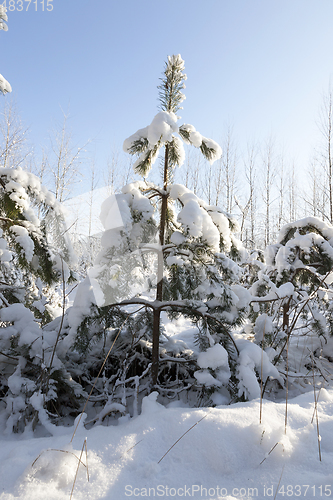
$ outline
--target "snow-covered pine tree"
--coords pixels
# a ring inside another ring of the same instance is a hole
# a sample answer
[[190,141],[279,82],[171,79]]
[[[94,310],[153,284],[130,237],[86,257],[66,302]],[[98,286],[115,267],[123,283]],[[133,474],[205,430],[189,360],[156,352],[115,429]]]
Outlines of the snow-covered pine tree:
[[42,186],[38,178],[32,174],[22,170],[0,167],[0,341],[1,400],[6,404],[7,430],[23,430],[25,422],[34,419],[36,423],[45,406],[50,408],[51,401],[61,400],[65,394],[64,385],[57,387],[57,381],[70,380],[55,350],[60,337],[60,329],[45,328],[46,324],[61,312],[61,305],[64,299],[55,290],[55,284],[68,281],[72,273],[67,265],[74,260],[64,221],[64,216],[60,205],[46,188]]
[[[102,249],[86,281],[79,287],[74,305],[68,314],[70,329],[66,345],[82,352],[82,376],[96,367],[96,356],[106,355],[115,341],[109,360],[105,365],[104,381],[100,381],[98,401],[105,400],[104,416],[118,398],[125,408],[127,396],[131,395],[137,401],[137,393],[157,388],[162,395],[174,398],[183,391],[193,392],[194,404],[211,402],[214,393],[220,391],[220,396],[232,393],[237,396],[238,390],[236,375],[239,350],[231,334],[231,328],[241,322],[249,295],[237,282],[241,269],[235,261],[245,255],[245,251],[233,233],[237,228],[235,221],[218,207],[210,206],[182,185],[172,184],[175,167],[182,165],[185,156],[183,142],[199,148],[207,160],[213,163],[221,154],[221,149],[213,140],[205,138],[191,124],[178,125],[177,113],[184,98],[184,63],[179,54],[168,58],[160,87],[160,110],[149,125],[124,141],[124,151],[139,156],[133,167],[145,179],[124,187],[121,192],[103,203],[101,219],[106,229],[102,237]],[[168,337],[163,318],[175,319],[181,315],[196,324],[198,348],[191,349],[183,339]],[[162,187],[147,180],[148,174],[160,154],[162,169]]]
[[[218,208],[208,207],[192,193],[181,186],[170,186],[175,167],[183,164],[185,156],[182,140],[186,143],[200,149],[204,157],[211,163],[220,158],[222,152],[220,146],[213,141],[202,136],[193,125],[185,124],[178,127],[176,114],[185,98],[183,91],[186,78],[184,71],[184,62],[179,54],[168,58],[159,91],[160,111],[149,126],[139,130],[125,141],[124,150],[131,154],[141,154],[133,166],[136,172],[146,178],[161,149],[164,148],[163,169],[163,187],[153,186],[145,190],[152,195],[154,190],[159,202],[159,246],[160,244],[158,279],[156,291],[156,301],[160,302],[164,299],[195,299],[195,291],[204,276],[198,277],[194,272],[192,276],[191,269],[196,259],[190,259],[190,267],[185,270],[181,268],[186,259],[178,258],[178,252],[175,248],[179,247],[180,253],[190,251],[194,255],[201,254],[201,264],[199,259],[196,264],[203,265],[207,254],[217,252],[223,244],[223,229],[227,230],[225,236],[229,240],[232,223]],[[158,375],[160,324],[161,310],[155,307],[153,316],[152,381],[156,386]],[[173,230],[178,228],[175,222],[175,200],[182,209],[177,219],[182,225],[183,233],[175,233],[173,241],[171,241]],[[224,267],[221,261],[218,266],[211,254],[207,261],[215,266],[208,275],[220,272]],[[163,268],[166,257],[171,265],[170,282],[163,278]],[[186,275],[188,275],[187,281],[190,286],[186,291]],[[230,305],[232,301],[230,297],[226,301]],[[179,241],[183,235],[184,241]]]
[[283,226],[280,231],[277,244],[268,246],[265,252],[266,264],[256,262],[261,268],[249,290],[253,296],[251,318],[254,325],[254,331],[257,343],[264,344],[275,364],[281,363],[280,370],[284,371],[289,349],[288,372],[308,373],[316,362],[315,358],[321,358],[321,363],[325,362],[322,356],[332,360],[333,292],[331,285],[333,281],[333,227],[315,217],[308,217]]
[[[7,31],[8,29],[6,22],[8,20],[6,12],[6,8],[4,5],[0,4],[0,31],[2,30]],[[11,86],[7,80],[0,74],[0,93],[5,94],[12,91]]]

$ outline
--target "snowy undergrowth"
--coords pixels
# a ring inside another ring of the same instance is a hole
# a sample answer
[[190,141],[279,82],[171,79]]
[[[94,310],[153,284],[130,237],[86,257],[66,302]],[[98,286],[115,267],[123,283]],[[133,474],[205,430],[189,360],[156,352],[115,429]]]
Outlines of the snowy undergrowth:
[[[318,458],[317,438],[315,425],[311,423],[313,412],[313,395],[309,392],[290,401],[287,434],[283,433],[285,404],[263,401],[263,423],[259,425],[259,400],[227,406],[200,409],[172,407],[166,408],[156,402],[156,392],[144,399],[141,416],[120,421],[117,426],[97,426],[87,432],[83,427],[77,431],[71,445],[72,428],[65,430],[61,436],[50,438],[34,438],[28,430],[21,437],[9,438],[1,442],[0,474],[1,480],[0,500],[10,500],[15,498],[56,500],[69,499],[77,466],[77,460],[71,453],[79,456],[85,437],[88,444],[88,461],[90,480],[88,484],[85,468],[81,465],[73,494],[73,499],[119,499],[149,495],[149,488],[155,488],[155,496],[170,496],[181,498],[186,490],[188,496],[215,500],[219,498],[236,499],[267,499],[268,488],[273,487],[274,495],[283,469],[281,485],[311,485],[306,497],[319,498],[320,486],[333,484],[333,390],[322,389],[318,406],[322,449],[322,463]],[[165,455],[171,446],[191,427],[204,417],[201,421],[191,430]],[[275,449],[268,454],[277,442]]]

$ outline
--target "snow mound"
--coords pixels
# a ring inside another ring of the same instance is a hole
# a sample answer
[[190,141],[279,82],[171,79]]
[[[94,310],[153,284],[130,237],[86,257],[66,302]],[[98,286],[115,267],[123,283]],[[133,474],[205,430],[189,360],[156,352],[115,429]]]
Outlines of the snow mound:
[[[315,424],[311,423],[313,412],[313,393],[308,393],[289,401],[287,435],[284,430],[285,403],[263,401],[262,424],[259,424],[259,401],[212,408],[188,409],[172,407],[167,409],[156,401],[157,394],[152,394],[143,401],[145,410],[139,417],[121,421],[118,426],[96,426],[88,431],[81,427],[70,444],[73,428],[67,429],[67,434],[53,438],[35,438],[27,431],[25,435],[2,440],[0,460],[1,500],[68,500],[72,489],[80,455],[86,436],[88,455],[83,452],[72,498],[78,500],[122,499],[140,497],[166,497],[183,498],[186,491],[188,497],[215,500],[226,499],[265,500],[274,496],[283,470],[282,485],[310,485],[312,498],[320,498],[320,487],[328,493],[333,481],[333,389],[326,389],[321,392],[318,405],[322,452],[322,463],[318,458],[318,448]],[[87,482],[87,456],[90,480]]]

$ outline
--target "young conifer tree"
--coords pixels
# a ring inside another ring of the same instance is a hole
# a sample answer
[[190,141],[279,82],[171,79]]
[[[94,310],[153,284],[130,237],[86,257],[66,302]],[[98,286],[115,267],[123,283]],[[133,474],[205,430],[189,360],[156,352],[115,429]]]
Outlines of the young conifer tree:
[[[56,353],[59,334],[53,330],[44,330],[45,325],[57,315],[59,297],[54,287],[59,283],[68,281],[72,273],[67,265],[75,260],[67,234],[61,206],[47,189],[41,185],[40,180],[32,174],[21,169],[5,168],[0,166],[0,354],[0,386],[1,400],[6,404],[7,430],[22,431],[27,422],[33,420],[38,421],[38,413],[44,411],[43,406],[64,396],[64,386],[58,393],[56,377],[68,379],[64,368]],[[57,300],[52,303],[52,296],[56,296]]]
[[[191,125],[186,124],[178,126],[176,113],[180,110],[180,106],[185,98],[183,92],[186,75],[184,71],[184,62],[179,54],[169,57],[165,65],[164,76],[159,87],[159,96],[161,112],[156,115],[150,126],[139,130],[125,141],[124,150],[131,154],[140,154],[139,158],[134,165],[134,170],[145,178],[149,172],[160,151],[164,147],[163,172],[163,188],[159,189],[160,207],[159,230],[159,242],[160,246],[158,278],[156,293],[156,300],[161,302],[163,298],[163,258],[169,251],[165,248],[165,244],[170,244],[172,217],[173,209],[169,206],[175,202],[170,195],[169,187],[172,180],[175,167],[182,165],[185,157],[184,148],[181,140],[200,149],[205,158],[212,163],[220,157],[222,152],[220,146],[210,139],[204,137]],[[153,384],[157,384],[159,349],[161,309],[154,309],[152,367],[152,376]],[[180,137],[175,136],[177,132]]]
[[[161,394],[177,394],[186,389],[195,392],[194,400],[213,401],[209,398],[217,391],[238,395],[237,370],[239,350],[231,334],[232,328],[241,322],[247,306],[247,292],[237,283],[241,270],[236,262],[246,253],[233,233],[237,228],[236,223],[218,207],[209,205],[184,186],[172,183],[175,168],[181,166],[185,156],[183,142],[199,148],[207,160],[213,163],[221,154],[221,148],[212,140],[204,137],[190,124],[178,125],[177,113],[184,98],[184,63],[179,54],[168,58],[159,90],[161,109],[147,127],[139,130],[124,141],[124,151],[138,156],[133,169],[144,178],[124,187],[121,192],[103,203],[101,218],[105,228],[101,243],[102,249],[89,273],[88,279],[79,287],[74,305],[68,314],[69,327],[68,345],[84,352],[86,368],[89,349],[95,358],[103,345],[103,353],[115,340],[110,362],[106,364],[106,376],[110,399],[124,398],[125,388],[135,382],[134,399],[140,387],[150,390],[157,388]],[[171,320],[183,315],[196,325],[200,355],[195,354],[183,340],[168,338],[163,321],[165,313]],[[160,155],[162,166],[162,185],[157,185],[147,180],[150,169]],[[146,282],[147,287],[137,285]]]
[[252,296],[250,317],[253,323],[256,342],[269,349],[276,365],[280,364],[281,371],[307,374],[319,357],[325,363],[324,357],[331,360],[333,351],[333,325],[332,306],[333,230],[331,225],[315,217],[308,217],[285,225],[280,230],[276,244],[268,246],[265,252],[266,260],[265,264],[257,262],[261,268],[261,272],[257,273],[250,289]]
[[[131,154],[140,154],[139,158],[134,165],[135,171],[145,179],[161,150],[164,146],[164,154],[162,174],[163,178],[163,188],[159,190],[160,207],[159,222],[159,242],[160,248],[158,268],[158,280],[156,292],[156,301],[162,302],[163,298],[163,258],[166,253],[165,244],[170,244],[172,217],[173,211],[169,204],[175,203],[171,199],[169,186],[172,180],[175,167],[183,165],[184,159],[184,150],[181,138],[186,144],[191,144],[199,148],[206,159],[212,163],[221,156],[221,148],[213,141],[204,137],[191,125],[178,126],[176,113],[180,110],[180,106],[185,98],[183,92],[186,75],[184,71],[184,62],[179,54],[168,57],[159,91],[159,96],[161,112],[156,115],[151,125],[143,129],[139,130],[125,141],[124,150]],[[160,325],[161,309],[155,308],[153,316],[153,340],[152,363],[152,375],[153,385],[157,384],[158,370]],[[177,131],[180,137],[176,136]]]

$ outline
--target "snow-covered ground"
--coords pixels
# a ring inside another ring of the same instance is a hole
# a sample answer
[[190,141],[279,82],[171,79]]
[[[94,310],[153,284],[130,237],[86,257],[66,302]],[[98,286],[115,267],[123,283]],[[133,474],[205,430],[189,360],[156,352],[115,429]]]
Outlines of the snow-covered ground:
[[[318,406],[322,461],[319,461],[316,422],[313,418],[314,410],[313,392],[309,392],[289,401],[287,434],[284,427],[285,403],[263,402],[262,424],[259,423],[260,400],[226,406],[195,409],[173,406],[166,408],[156,401],[156,392],[143,400],[142,413],[135,418],[122,417],[117,425],[98,426],[86,431],[81,422],[72,442],[73,428],[56,428],[54,437],[33,437],[31,430],[20,436],[1,437],[0,472],[0,499],[49,500],[69,500],[82,447],[87,436],[89,483],[87,479],[87,469],[83,464],[79,468],[72,499],[96,499],[157,498],[238,499],[297,498],[333,498],[333,389],[321,389]],[[84,451],[81,461],[86,465],[86,455]]]

